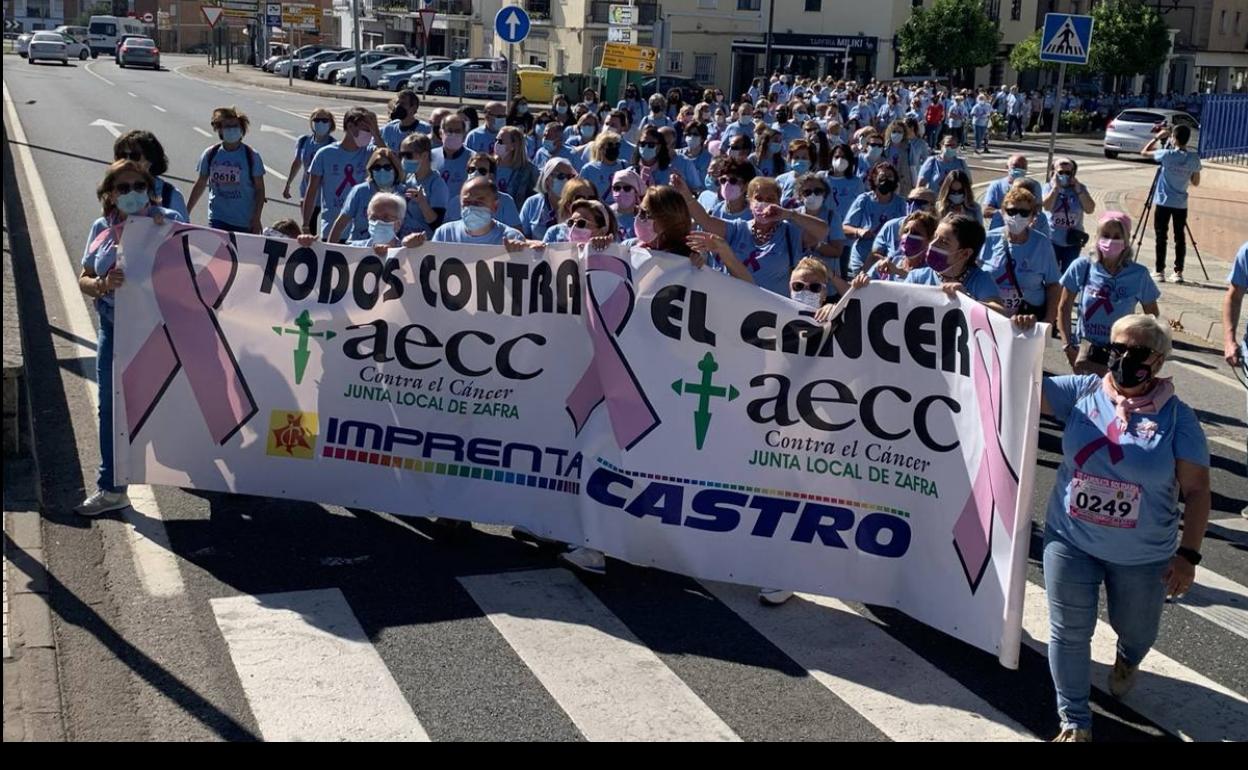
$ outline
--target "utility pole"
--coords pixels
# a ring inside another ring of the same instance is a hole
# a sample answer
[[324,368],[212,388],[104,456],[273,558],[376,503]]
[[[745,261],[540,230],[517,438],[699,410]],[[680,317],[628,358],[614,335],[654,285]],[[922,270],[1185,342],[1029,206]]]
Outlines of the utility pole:
[[774,20],[775,0],[769,0],[768,24],[765,42],[765,47],[764,78],[768,78],[771,71],[771,57]]
[[352,40],[354,55],[355,77],[355,86],[358,88],[362,87],[362,77],[360,55],[359,3],[359,0],[352,0],[353,29]]

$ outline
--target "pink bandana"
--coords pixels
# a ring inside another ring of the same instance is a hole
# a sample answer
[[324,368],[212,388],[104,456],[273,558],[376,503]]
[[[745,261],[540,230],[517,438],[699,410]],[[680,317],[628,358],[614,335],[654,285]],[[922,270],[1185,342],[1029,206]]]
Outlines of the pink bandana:
[[1102,378],[1102,389],[1106,396],[1114,405],[1117,418],[1123,428],[1127,427],[1131,415],[1135,413],[1148,414],[1157,414],[1174,394],[1174,387],[1171,378],[1157,378],[1154,387],[1145,394],[1129,397],[1124,397],[1118,393],[1112,381],[1111,375],[1107,374]]

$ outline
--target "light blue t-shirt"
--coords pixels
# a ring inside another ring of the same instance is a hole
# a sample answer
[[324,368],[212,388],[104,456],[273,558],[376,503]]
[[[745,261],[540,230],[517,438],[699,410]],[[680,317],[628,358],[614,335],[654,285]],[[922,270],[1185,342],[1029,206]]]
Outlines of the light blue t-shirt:
[[[350,223],[340,235],[340,240],[349,242],[353,240],[365,239],[369,237],[368,228],[368,206],[374,196],[380,191],[371,179],[352,188],[345,200],[341,214],[350,217]],[[405,215],[398,234],[401,237],[415,231],[409,228],[416,223],[409,223],[412,208],[420,209],[413,201],[407,200]],[[406,184],[397,182],[391,192],[405,198]]]
[[783,296],[789,296],[789,277],[793,268],[802,257],[802,234],[798,226],[787,220],[779,222],[767,243],[760,245],[756,243],[750,222],[741,220],[725,221],[726,228],[725,238],[737,257],[752,273],[757,286]]
[[752,210],[748,204],[741,210],[735,213],[728,210],[726,202],[719,200],[712,205],[708,212],[713,216],[726,220],[735,220],[748,221],[752,220]]
[[[1233,262],[1231,271],[1227,280],[1233,287],[1248,288],[1248,242],[1245,242],[1238,251]],[[1245,323],[1245,331],[1242,345],[1244,357],[1248,357],[1248,319]]]
[[[612,202],[613,196],[611,189],[612,180],[616,172],[626,169],[628,165],[622,160],[618,160],[614,163],[608,163],[596,161],[591,161],[583,166],[579,173],[580,177],[589,181],[593,184],[599,195],[601,201],[608,204]],[[639,196],[642,191],[638,191]]]
[[[103,216],[93,222],[87,238],[81,262],[82,268],[90,268],[95,275],[103,277],[116,265],[118,238],[124,230],[124,226],[116,230],[111,227],[112,223]],[[148,208],[147,217],[159,212],[168,220],[178,222],[186,221],[179,212],[152,205]],[[110,308],[114,305],[114,294],[106,294],[96,300],[97,307],[102,304]]]
[[524,240],[523,234],[499,221],[495,220],[491,229],[483,235],[476,236],[468,234],[462,220],[455,220],[442,225],[437,229],[431,239],[434,242],[440,242],[485,245],[502,245],[504,240]]
[[634,226],[636,219],[636,209],[630,213],[624,213],[613,207],[613,211],[617,219],[617,231],[619,240],[635,236]]
[[306,195],[311,166],[316,153],[322,148],[337,141],[331,136],[327,135],[324,141],[318,142],[314,133],[301,136],[297,139],[295,153],[301,165],[300,180],[300,196]]
[[544,194],[540,193],[535,193],[524,202],[519,213],[520,219],[520,228],[526,237],[535,240],[540,240],[544,237],[546,230],[556,224],[556,213],[549,205]]
[[1205,435],[1192,408],[1172,396],[1156,414],[1133,413],[1125,429],[1111,431],[1110,424],[1118,425],[1114,406],[1104,392],[1101,379],[1094,375],[1068,375],[1043,379],[1043,393],[1054,415],[1065,423],[1062,439],[1063,458],[1046,511],[1046,528],[1092,557],[1123,566],[1161,563],[1172,558],[1178,545],[1179,506],[1176,460],[1182,460],[1208,468],[1210,461]]
[[[198,174],[208,180],[208,221],[224,222],[237,227],[247,227],[251,224],[255,203],[255,177],[263,176],[265,171],[263,162],[258,152],[242,144],[230,151],[221,145],[213,145],[204,151],[198,163]],[[211,156],[211,168],[208,162]]]
[[[864,192],[855,199],[844,218],[844,224],[853,227],[874,230],[877,234],[888,221],[905,215],[906,201],[900,195],[894,194],[891,201],[887,203],[881,203],[873,192]],[[850,248],[849,267],[850,274],[856,274],[869,259],[874,238],[862,237],[854,239]]]
[[338,142],[321,147],[315,154],[310,171],[312,175],[321,177],[319,194],[321,211],[321,238],[327,238],[333,223],[344,206],[347,195],[353,187],[368,180],[367,161],[373,151],[367,147],[350,151],[343,149]]
[[901,216],[889,220],[880,228],[871,246],[871,252],[883,254],[890,259],[901,255],[901,227],[906,216]]
[[386,147],[396,153],[400,151],[401,142],[412,134],[417,133],[428,135],[432,135],[432,126],[418,119],[411,126],[404,128],[399,120],[391,120],[381,128],[381,137]]
[[847,212],[853,202],[866,191],[863,181],[855,176],[846,177],[827,174],[825,178],[831,189],[831,203],[838,211]]
[[1191,175],[1200,171],[1201,162],[1198,154],[1194,151],[1174,149],[1162,149],[1154,152],[1154,158],[1162,168],[1154,197],[1154,204],[1174,208],[1188,208],[1188,191]]
[[585,163],[584,157],[574,149],[564,145],[556,152],[552,154],[543,147],[538,149],[534,158],[534,163],[538,169],[543,169],[546,163],[553,157],[561,158],[568,161],[578,173],[579,173]]
[[447,188],[448,200],[444,221],[449,221],[460,218],[460,192],[467,179],[467,167],[472,155],[471,151],[462,147],[457,154],[452,155],[443,148],[436,148],[431,151],[431,165],[433,170],[440,175]]
[[[1085,189],[1081,183],[1077,188],[1073,187],[1066,187],[1059,191],[1052,211],[1045,212],[1050,224],[1051,239],[1054,244],[1060,246],[1069,246],[1068,233],[1071,229],[1083,230],[1083,223],[1084,211],[1077,189]],[[1052,188],[1051,184],[1046,183],[1042,189],[1042,198],[1047,198]]]
[[710,153],[704,149],[700,154],[695,157],[690,157],[690,152],[688,147],[679,151],[679,155],[692,166],[693,172],[692,176],[687,178],[692,188],[696,190],[702,189],[706,175],[707,175],[712,157]]
[[1160,292],[1147,268],[1136,262],[1126,263],[1115,275],[1111,275],[1098,260],[1093,260],[1086,255],[1075,258],[1061,278],[1061,285],[1073,294],[1078,294],[1077,331],[1080,339],[1086,339],[1098,345],[1109,345],[1111,328],[1119,318],[1134,313],[1137,305],[1155,302],[1160,298]]
[[497,196],[498,207],[495,218],[509,227],[516,229],[521,229],[521,219],[514,199],[509,193],[499,192]]
[[489,130],[486,125],[481,125],[467,133],[464,146],[474,153],[481,153],[492,154],[494,143],[496,142],[498,134]]
[[[973,267],[961,281],[968,294],[977,301],[982,302],[1000,299],[1000,293],[995,282],[987,273],[977,267]],[[904,279],[905,283],[936,286],[941,286],[944,282],[940,274],[931,268],[924,266],[910,271]]]
[[[446,184],[440,175],[435,172],[431,171],[428,176],[418,180],[415,175],[409,175],[404,183],[410,188],[420,187],[423,191],[431,208],[435,210],[441,209],[445,212],[449,205],[449,192]],[[441,220],[437,222],[427,222],[420,206],[414,201],[410,201],[404,227],[409,228],[406,232],[424,231],[428,236],[432,234],[434,228]]]
[[[186,222],[190,221],[184,197],[177,187],[160,177],[155,177],[155,192],[156,198],[164,207],[177,212],[181,217],[181,221]],[[163,205],[167,196],[168,206]]]
[[[1029,229],[1027,241],[1019,244],[1009,242],[1006,227],[989,230],[979,256],[980,267],[990,275],[997,285],[1007,311],[1012,314],[1018,307],[1020,298],[1032,305],[1039,306],[1045,303],[1047,287],[1058,283],[1060,278],[1053,246],[1049,239]],[[1012,257],[1014,268],[1012,277],[1009,270],[1007,254]]]
[[947,162],[943,160],[936,154],[927,158],[920,168],[918,181],[932,191],[938,191],[946,176],[954,170],[961,170],[970,177],[970,170],[963,158],[956,158]]

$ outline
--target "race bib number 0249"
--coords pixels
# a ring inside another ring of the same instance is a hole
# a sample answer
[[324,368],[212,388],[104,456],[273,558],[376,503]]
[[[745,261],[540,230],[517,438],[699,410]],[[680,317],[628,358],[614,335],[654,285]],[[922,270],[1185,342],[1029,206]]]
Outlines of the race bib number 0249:
[[1121,528],[1136,528],[1139,517],[1141,490],[1139,485],[1131,483],[1106,479],[1082,473],[1077,471],[1069,485],[1069,516],[1097,525]]

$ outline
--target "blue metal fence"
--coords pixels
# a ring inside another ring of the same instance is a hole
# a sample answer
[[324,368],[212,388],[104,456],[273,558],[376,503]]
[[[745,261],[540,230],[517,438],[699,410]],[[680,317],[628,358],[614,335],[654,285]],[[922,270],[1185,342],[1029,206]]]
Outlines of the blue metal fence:
[[1206,94],[1203,99],[1200,121],[1199,154],[1201,159],[1238,165],[1248,165],[1248,94]]

